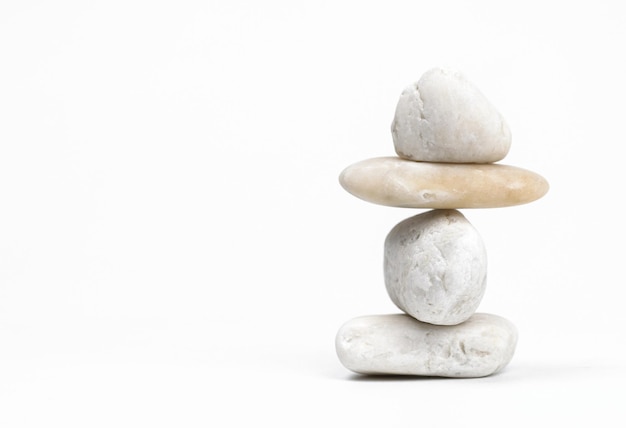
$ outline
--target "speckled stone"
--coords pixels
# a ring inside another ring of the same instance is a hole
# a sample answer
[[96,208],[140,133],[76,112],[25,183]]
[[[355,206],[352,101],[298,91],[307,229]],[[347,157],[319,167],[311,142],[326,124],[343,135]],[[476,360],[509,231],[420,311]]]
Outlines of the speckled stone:
[[452,326],[440,326],[424,323],[404,314],[362,316],[347,322],[339,330],[336,337],[336,351],[341,362],[347,369],[364,374],[382,374],[454,377],[483,377],[499,371],[509,363],[514,353],[517,341],[517,330],[511,322],[499,316],[482,313],[477,313],[464,323]]

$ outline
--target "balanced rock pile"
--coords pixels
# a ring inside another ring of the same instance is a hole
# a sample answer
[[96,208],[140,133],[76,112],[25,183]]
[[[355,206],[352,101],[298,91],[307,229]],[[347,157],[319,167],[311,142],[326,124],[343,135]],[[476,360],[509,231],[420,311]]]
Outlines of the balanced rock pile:
[[511,142],[511,133],[504,119],[482,94],[458,72],[437,68],[425,73],[418,82],[405,89],[399,100],[392,125],[392,135],[397,156],[369,159],[349,166],[340,174],[340,183],[350,193],[366,201],[387,206],[432,209],[402,221],[390,231],[384,245],[384,278],[389,297],[404,314],[362,316],[352,320],[342,326],[336,336],[336,348],[339,359],[346,368],[363,374],[389,374],[457,377],[480,377],[495,373],[508,364],[514,353],[517,341],[517,330],[513,324],[500,316],[476,312],[485,291],[487,274],[487,255],[482,239],[477,231],[458,209],[503,207],[527,203],[542,197],[548,190],[548,183],[542,176],[524,169],[496,163],[507,155]]

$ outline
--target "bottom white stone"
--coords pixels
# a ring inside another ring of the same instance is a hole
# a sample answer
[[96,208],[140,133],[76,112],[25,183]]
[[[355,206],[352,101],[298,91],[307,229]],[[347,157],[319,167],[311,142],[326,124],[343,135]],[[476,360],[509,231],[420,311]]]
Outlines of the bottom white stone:
[[499,316],[483,313],[476,313],[463,323],[450,326],[433,325],[421,322],[405,314],[375,315],[358,317],[347,322],[339,330],[336,337],[336,350],[341,363],[350,370],[364,374],[386,374],[452,377],[483,377],[499,371],[509,363],[514,353],[517,341],[517,330],[511,322]]

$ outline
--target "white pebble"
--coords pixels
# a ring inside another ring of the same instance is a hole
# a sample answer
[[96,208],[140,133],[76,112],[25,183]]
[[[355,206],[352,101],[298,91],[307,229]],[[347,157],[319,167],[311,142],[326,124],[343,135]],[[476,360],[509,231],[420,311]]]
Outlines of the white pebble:
[[455,210],[432,210],[407,219],[401,222],[392,229],[385,240],[384,253],[384,275],[386,287],[391,300],[402,310],[420,321],[441,325],[451,325],[463,322],[475,312],[485,291],[487,274],[487,256],[484,244],[478,232],[461,213]]
[[414,84],[402,91],[391,127],[396,152],[400,157],[411,160],[420,161],[462,163],[489,163],[499,161],[507,155],[511,144],[511,133],[504,119],[482,93],[460,73],[452,70],[437,68],[428,71]]
[[480,377],[492,374],[500,370],[508,364],[514,353],[517,341],[517,331],[514,325],[504,318],[492,314],[477,313],[464,323],[453,326],[437,326],[420,322],[404,314],[362,316],[354,319],[341,326],[336,337],[336,350],[341,363],[348,369],[358,373],[369,374],[385,374],[453,377]]

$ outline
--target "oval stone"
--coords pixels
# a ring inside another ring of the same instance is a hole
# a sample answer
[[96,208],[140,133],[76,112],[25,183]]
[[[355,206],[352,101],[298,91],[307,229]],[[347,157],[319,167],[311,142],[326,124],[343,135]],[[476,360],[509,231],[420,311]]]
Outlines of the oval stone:
[[546,194],[549,188],[548,182],[539,174],[517,167],[500,164],[458,164],[419,162],[411,161],[395,157],[381,157],[364,160],[345,168],[338,179],[344,189],[353,195],[366,201],[386,206],[416,208],[490,208],[512,206],[528,203],[538,199]]
[[453,326],[438,326],[420,322],[405,314],[377,315],[359,317],[349,321],[340,328],[336,337],[336,351],[340,361],[348,369],[355,372],[365,374],[410,375],[452,377],[483,377],[499,371],[509,363],[514,353],[517,341],[517,330],[511,322],[499,316],[482,313],[477,313],[464,323]]
[[391,126],[395,150],[400,157],[419,161],[469,163],[489,163],[498,161],[504,158],[508,152],[511,144],[511,132],[503,117],[478,89],[460,73],[449,69],[435,68],[425,72],[418,82],[406,88],[401,94]]
[[441,325],[451,325],[458,324],[468,319],[477,309],[484,294],[487,280],[487,253],[483,242],[478,232],[462,214],[455,210],[433,210],[409,218],[396,225],[387,235],[384,246],[384,276],[387,292],[396,306],[413,317],[424,322]]

